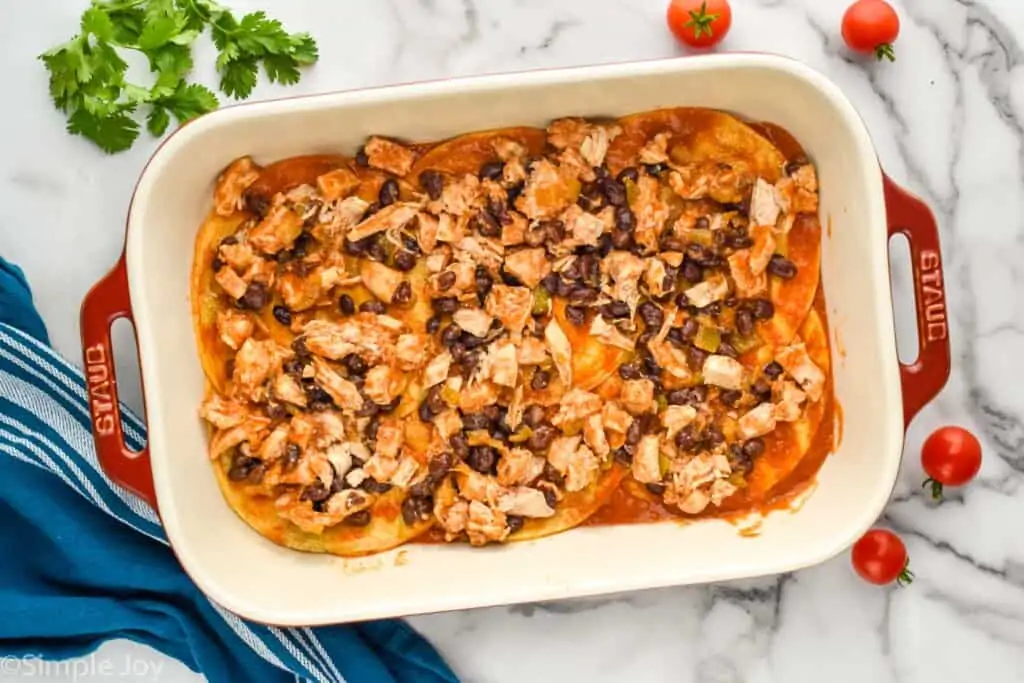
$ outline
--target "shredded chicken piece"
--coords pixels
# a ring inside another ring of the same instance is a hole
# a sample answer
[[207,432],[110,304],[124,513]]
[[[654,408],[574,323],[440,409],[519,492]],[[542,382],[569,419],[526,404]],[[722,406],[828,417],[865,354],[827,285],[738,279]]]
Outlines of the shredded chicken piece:
[[533,164],[522,194],[516,201],[515,207],[531,220],[539,220],[555,218],[566,208],[574,198],[568,181],[560,172],[559,168],[546,159],[541,159]]
[[223,267],[215,274],[214,279],[218,284],[231,298],[236,300],[241,298],[247,291],[248,285],[231,267]]
[[595,480],[600,464],[593,452],[588,446],[582,444],[579,436],[555,438],[550,447],[548,454],[548,462],[565,477],[565,491],[572,492],[583,490]]
[[398,271],[394,270],[379,262],[368,260],[363,260],[360,265],[360,274],[363,285],[377,298],[386,303],[390,303],[403,279],[402,274]]
[[483,266],[494,273],[501,267],[504,250],[500,242],[477,236],[468,236],[461,238],[455,246],[457,259],[472,264],[473,268],[477,266]]
[[738,422],[739,432],[742,438],[749,439],[765,435],[774,430],[776,426],[776,419],[774,416],[774,406],[770,403],[762,403],[741,416]]
[[248,242],[257,249],[265,253],[274,254],[291,247],[297,237],[301,234],[303,226],[303,218],[285,205],[280,205],[271,209],[263,220],[249,233]]
[[641,150],[639,154],[639,162],[646,165],[663,164],[669,161],[667,144],[669,137],[667,133],[658,133],[651,139],[647,143]]
[[294,272],[289,272],[282,275],[279,279],[277,289],[285,305],[293,312],[303,311],[315,306],[321,295],[321,287],[322,279],[319,272],[315,272],[303,277]]
[[547,137],[547,142],[557,149],[562,150],[569,148],[579,148],[590,131],[592,125],[584,119],[571,117],[553,120],[546,129]]
[[507,212],[508,222],[504,223],[502,227],[501,242],[503,246],[516,246],[524,242],[528,226],[526,219],[516,211]]
[[365,145],[364,150],[370,166],[393,174],[400,177],[406,176],[411,169],[417,156],[414,151],[397,142],[376,136],[371,136]]
[[256,341],[250,338],[244,342],[235,357],[234,369],[232,379],[235,390],[254,401],[261,401],[265,395],[264,383],[279,366],[281,361],[281,355],[275,342],[271,340],[261,341]]
[[508,491],[499,498],[497,506],[499,510],[505,513],[530,518],[546,518],[554,515],[555,511],[549,506],[543,493],[538,489],[521,486]]
[[495,510],[480,502],[472,501],[469,505],[468,520],[466,524],[466,532],[471,544],[477,546],[484,545],[490,542],[500,542],[505,540],[510,533],[505,514],[499,510]]
[[656,363],[667,373],[680,380],[687,381],[693,378],[685,352],[665,340],[657,339],[649,342],[648,348]]
[[654,297],[663,297],[675,284],[673,279],[668,277],[668,273],[665,263],[661,258],[655,257],[651,257],[647,261],[644,277],[644,281],[650,294]]
[[532,366],[544,364],[548,358],[547,348],[541,340],[534,337],[525,337],[520,341],[518,349],[518,361],[521,366]]
[[674,170],[669,175],[669,184],[675,193],[685,199],[694,200],[708,198],[723,204],[737,204],[742,202],[745,194],[755,180],[747,169],[736,164],[731,165],[712,162],[683,166],[673,166]]
[[602,268],[612,280],[611,294],[612,298],[625,302],[630,306],[631,313],[635,313],[640,297],[638,285],[640,279],[644,272],[644,261],[639,257],[631,253],[623,251],[613,251],[603,260]]
[[633,415],[640,415],[649,411],[655,407],[654,392],[654,386],[653,381],[646,379],[628,380],[623,383],[619,399],[623,408]]
[[308,349],[313,353],[332,360],[340,360],[352,353],[357,353],[370,363],[377,363],[386,358],[394,347],[398,335],[386,316],[377,316],[373,314],[365,313],[339,323],[320,320],[312,320],[303,327],[303,338]]
[[604,427],[601,412],[596,412],[585,419],[583,427],[584,441],[598,457],[603,459],[610,454],[611,450]]
[[804,213],[814,214],[818,211],[817,181],[814,165],[806,164],[795,171],[792,176],[780,179],[775,186],[775,198],[785,215],[775,228],[780,232],[787,233],[791,229],[797,214]]
[[736,490],[735,486],[725,479],[732,471],[725,456],[717,454],[702,454],[691,458],[672,472],[671,485],[665,493],[665,503],[677,505],[684,513],[695,514],[702,512],[709,504],[718,505]]
[[229,216],[245,207],[244,193],[259,177],[261,169],[254,163],[250,157],[246,156],[235,160],[221,173],[217,180],[214,196],[214,202],[216,213],[222,216]]
[[424,388],[427,389],[443,382],[447,379],[452,360],[451,354],[447,351],[443,351],[432,359],[427,365],[423,374],[423,380]]
[[723,299],[729,294],[729,284],[725,277],[719,274],[716,274],[709,277],[702,282],[685,290],[685,294],[691,305],[699,308],[703,308]]
[[306,533],[321,534],[325,528],[338,524],[351,515],[370,508],[373,503],[373,498],[364,492],[352,489],[346,489],[334,494],[326,501],[322,512],[317,512],[309,501],[302,501],[300,492],[289,492],[275,499],[275,508],[279,516],[297,526]]
[[252,446],[258,445],[262,440],[270,424],[270,419],[257,415],[248,415],[241,423],[228,429],[218,430],[210,441],[209,454],[211,459],[215,459],[224,453],[244,442],[248,443]]
[[721,355],[709,355],[704,362],[702,372],[705,384],[718,386],[725,389],[738,390],[742,388],[745,378],[745,373],[743,365],[735,359]]
[[479,379],[492,381],[495,385],[514,388],[519,375],[519,368],[517,358],[517,352],[514,343],[508,340],[504,340],[492,343],[487,352],[481,360],[478,371]]
[[632,416],[624,410],[615,402],[606,402],[602,409],[602,421],[606,431],[611,431],[621,435],[625,435],[633,421]]
[[483,310],[475,308],[464,308],[457,311],[453,314],[453,322],[465,331],[479,338],[484,338],[490,330],[493,323],[494,318]]
[[201,418],[205,420],[218,429],[229,429],[242,423],[250,415],[250,411],[243,403],[226,398],[215,393],[207,397],[201,405],[199,414]]
[[597,246],[599,239],[604,232],[606,227],[604,221],[596,215],[586,212],[577,204],[572,204],[562,215],[561,219],[565,225],[566,229],[571,236],[571,246]]
[[547,260],[544,248],[535,248],[533,249],[522,249],[508,253],[505,259],[504,267],[506,272],[516,278],[527,287],[534,289],[540,284],[541,280],[551,272],[551,265]]
[[402,488],[408,488],[415,479],[421,468],[417,460],[411,454],[403,454],[399,460],[397,468],[389,481],[393,485]]
[[661,197],[661,186],[657,179],[644,175],[637,181],[637,191],[630,204],[636,219],[635,240],[650,251],[657,251],[658,243],[670,214],[670,210],[667,204]]
[[349,231],[346,237],[349,242],[356,242],[372,235],[382,232],[393,232],[401,229],[410,223],[420,213],[417,204],[407,203],[395,203],[382,209],[361,222]]
[[772,233],[772,228],[767,226],[755,226],[750,229],[750,234],[753,244],[749,251],[749,264],[751,272],[758,277],[766,271],[769,262],[776,249],[776,241]]
[[429,335],[412,333],[399,336],[395,348],[395,353],[400,369],[409,372],[417,370],[425,365],[429,356],[431,339]]
[[543,473],[545,462],[543,457],[533,455],[530,451],[523,448],[512,448],[500,458],[497,467],[497,480],[499,484],[507,487],[530,484]]
[[579,150],[582,156],[591,167],[600,167],[604,162],[610,144],[621,132],[621,128],[616,125],[611,126],[593,125],[585,139],[580,143]]
[[321,211],[319,224],[312,229],[312,233],[315,238],[323,242],[332,244],[354,226],[361,222],[369,207],[369,203],[357,196],[351,196],[326,206]]
[[492,142],[492,146],[499,159],[505,162],[525,157],[528,151],[523,145],[507,137],[501,136],[496,138]]
[[697,417],[697,410],[693,406],[687,405],[669,405],[661,414],[661,421],[666,430],[665,438],[669,440],[674,439],[680,430],[694,422]]
[[495,403],[498,397],[498,391],[496,386],[492,383],[488,381],[472,382],[464,387],[459,395],[459,406],[464,413],[473,413],[481,411],[484,408]]
[[219,337],[226,345],[235,350],[239,349],[244,342],[251,337],[254,331],[254,322],[248,314],[231,309],[218,311],[217,318],[217,328]]
[[783,422],[792,422],[798,420],[802,413],[802,406],[807,398],[806,394],[798,388],[794,382],[783,379],[778,382],[776,393],[780,397],[775,405],[773,414],[776,420]]
[[275,399],[301,407],[306,407],[308,399],[298,380],[294,376],[282,373],[275,378],[272,392]]
[[245,272],[255,263],[260,260],[250,244],[241,241],[231,244],[221,244],[218,249],[218,257],[237,272]]
[[357,387],[351,382],[343,377],[322,359],[314,357],[313,362],[316,380],[340,409],[354,411],[360,409],[363,404],[363,399]]
[[638,443],[632,463],[632,473],[634,478],[641,483],[658,483],[662,478],[660,459],[659,438],[655,435],[646,435]]
[[804,343],[800,342],[791,345],[777,352],[776,360],[797,383],[812,401],[817,401],[822,398],[825,384],[825,374],[814,362],[808,354]]
[[458,411],[449,409],[442,412],[434,418],[434,427],[441,438],[447,442],[451,437],[462,431],[463,423]]
[[572,388],[564,395],[560,404],[558,413],[551,420],[553,425],[560,427],[569,423],[578,422],[601,411],[602,401],[598,395],[578,388]]
[[518,338],[530,318],[533,304],[533,294],[529,288],[503,285],[494,285],[486,301],[486,309],[488,313],[498,319],[511,334],[513,338]]
[[565,333],[552,317],[545,329],[544,335],[547,346],[563,384],[567,387],[572,386],[572,355],[571,346]]
[[754,273],[751,261],[751,250],[745,249],[734,252],[728,258],[730,273],[736,286],[736,291],[739,296],[746,298],[753,298],[767,291],[767,276],[763,271],[759,274]]
[[760,226],[774,228],[780,215],[780,207],[776,200],[775,188],[762,178],[757,178],[752,192],[749,215],[749,219],[751,227]]
[[590,334],[594,337],[608,345],[630,351],[635,350],[635,344],[634,340],[626,336],[615,327],[607,322],[601,314],[594,317],[590,330]]
[[401,392],[405,384],[403,375],[387,365],[378,365],[368,371],[366,375],[363,390],[368,397],[376,404],[383,405],[390,404]]
[[348,197],[361,184],[355,173],[348,168],[342,167],[321,175],[316,180],[318,191],[325,202],[331,202]]

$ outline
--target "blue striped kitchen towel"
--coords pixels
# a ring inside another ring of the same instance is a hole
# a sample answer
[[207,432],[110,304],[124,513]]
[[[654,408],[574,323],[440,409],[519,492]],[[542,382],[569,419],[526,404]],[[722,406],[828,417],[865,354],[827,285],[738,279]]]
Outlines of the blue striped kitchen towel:
[[[85,655],[108,639],[121,638],[144,643],[178,660],[215,683],[298,681],[366,683],[438,683],[458,681],[434,649],[404,622],[395,620],[320,628],[280,628],[246,622],[205,598],[181,569],[167,545],[156,515],[141,501],[106,478],[99,467],[91,435],[84,380],[80,370],[53,352],[46,343],[46,332],[20,270],[0,259],[0,556],[0,655],[7,671],[18,658],[63,659]],[[126,411],[126,437],[130,447],[139,448],[146,438],[142,422]]]

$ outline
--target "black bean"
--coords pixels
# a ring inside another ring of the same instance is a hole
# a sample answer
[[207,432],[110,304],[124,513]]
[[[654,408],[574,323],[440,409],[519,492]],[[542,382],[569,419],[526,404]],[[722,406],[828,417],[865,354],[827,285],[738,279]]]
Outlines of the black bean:
[[288,471],[296,466],[301,456],[301,450],[297,444],[289,442],[286,447],[282,465],[283,470]]
[[601,314],[606,318],[611,319],[615,319],[627,317],[630,312],[629,306],[624,301],[616,300],[602,306],[600,310]]
[[506,523],[510,534],[521,530],[525,523],[525,517],[510,514],[506,516]]
[[541,285],[550,295],[556,292],[558,287],[559,277],[557,273],[552,272],[545,276],[541,281]]
[[746,309],[738,310],[735,316],[735,322],[737,331],[744,336],[748,336],[754,331],[754,317],[752,312]]
[[607,200],[609,204],[618,207],[623,207],[627,206],[627,197],[625,185],[617,180],[608,179],[601,182],[600,188]]
[[392,303],[398,305],[407,305],[411,303],[413,298],[413,293],[411,283],[404,281],[398,285],[392,297]]
[[434,415],[431,411],[429,406],[427,402],[423,401],[418,407],[417,412],[419,419],[423,422],[432,422]]
[[648,483],[644,486],[649,492],[657,496],[663,495],[666,489],[666,485],[659,483]]
[[[457,297],[440,297],[432,300],[432,306],[435,312],[439,314],[452,314],[459,309],[459,303]],[[454,276],[454,273],[445,273],[450,274]]]
[[368,363],[357,354],[353,353],[343,357],[342,363],[345,367],[349,375],[362,375],[366,373],[368,369]]
[[396,180],[392,178],[388,178],[382,185],[379,191],[378,200],[381,206],[385,207],[389,206],[397,201],[399,197],[399,186]]
[[470,450],[466,463],[469,467],[483,474],[494,474],[497,462],[497,452],[493,447],[487,446],[473,446]]
[[756,299],[752,301],[751,308],[754,317],[760,320],[769,320],[774,314],[774,305],[769,299]]
[[623,182],[627,179],[634,183],[637,183],[639,179],[639,170],[635,167],[629,167],[624,169],[618,174],[618,181]]
[[478,349],[488,343],[484,338],[477,337],[469,332],[464,332],[460,337],[460,343],[468,350]]
[[611,232],[611,238],[612,244],[616,249],[627,250],[633,246],[633,238],[632,233],[616,229]]
[[363,147],[356,153],[355,160],[358,165],[365,168],[369,166],[369,161],[368,156]]
[[732,407],[742,398],[742,392],[738,390],[722,390],[719,395],[719,400],[727,406]]
[[433,502],[431,497],[409,496],[403,502],[401,506],[402,517],[405,524],[411,526],[420,522],[424,522],[430,519],[433,507]]
[[342,520],[342,525],[353,527],[365,527],[371,522],[371,514],[370,510],[366,509],[350,514]]
[[302,359],[308,359],[311,354],[306,346],[305,339],[301,337],[298,337],[292,342],[291,347],[297,358]]
[[700,310],[703,314],[713,317],[718,317],[720,314],[721,316],[722,308],[721,302],[714,302]]
[[639,443],[643,435],[643,426],[640,420],[634,419],[628,428],[625,437],[625,443],[632,446]]
[[330,395],[319,386],[315,384],[310,384],[305,387],[305,392],[311,408],[316,409],[312,404],[317,403],[327,404],[324,408],[329,407],[332,401]]
[[557,243],[562,241],[565,237],[565,224],[560,220],[547,220],[542,223],[548,240],[551,243]]
[[782,366],[777,361],[772,361],[764,367],[763,371],[765,375],[772,379],[776,378],[783,374],[784,370]]
[[577,285],[569,292],[568,300],[574,304],[589,304],[593,303],[599,298],[600,294],[597,289],[583,285]]
[[689,403],[689,392],[685,389],[677,389],[668,393],[666,397],[668,404],[673,405],[685,405]]
[[559,279],[557,285],[556,289],[553,293],[558,296],[566,298],[571,294],[574,288],[571,282],[569,282],[563,279]]
[[492,238],[500,237],[502,229],[497,219],[488,212],[484,211],[478,213],[474,219],[473,224],[479,234],[485,237]]
[[286,306],[280,305],[275,305],[272,310],[273,317],[281,324],[286,326],[290,326],[292,321],[292,313]]
[[744,443],[742,448],[745,455],[752,459],[761,455],[765,450],[765,443],[763,439],[758,437],[749,440]]
[[644,434],[657,434],[661,428],[661,423],[657,413],[647,413],[636,418],[634,421],[639,423],[641,429]]
[[550,508],[554,509],[558,502],[557,495],[554,490],[545,486],[542,490],[546,502]]
[[256,458],[249,457],[242,455],[236,451],[230,468],[228,472],[228,478],[232,481],[237,482],[248,481],[251,483],[256,483],[261,480],[265,471],[265,466],[263,462]]
[[577,200],[577,204],[585,211],[593,213],[597,213],[604,206],[604,197],[597,183],[584,183]]
[[481,302],[485,300],[493,286],[494,282],[493,276],[489,273],[485,267],[481,266],[477,266],[475,273],[476,285],[479,298]]
[[371,477],[366,477],[359,487],[368,492],[378,494],[385,493],[391,489],[392,485],[388,483],[379,482]]
[[751,387],[751,392],[760,403],[769,402],[772,397],[772,391],[770,383],[762,377],[756,380]]
[[384,303],[377,300],[368,300],[359,305],[359,311],[377,314],[384,314],[386,311],[386,307]]
[[708,392],[708,388],[704,385],[697,385],[688,389],[689,395],[689,403],[692,405],[698,405],[703,403],[707,400]]
[[660,329],[664,321],[664,312],[656,305],[649,301],[642,302],[638,309],[640,317],[648,329]]
[[751,247],[754,243],[752,239],[745,234],[738,234],[734,235],[730,234],[725,237],[725,245],[734,249],[745,249]]
[[466,437],[461,434],[456,434],[450,438],[449,443],[455,456],[463,460],[469,455],[469,448]]
[[564,477],[558,469],[553,466],[550,462],[545,462],[541,478],[554,484],[561,487],[564,483]]
[[544,390],[549,386],[551,379],[551,372],[538,368],[534,373],[531,380],[531,388],[537,391]]
[[521,182],[507,189],[507,196],[509,205],[513,205],[518,198],[522,193],[525,186],[525,182]]
[[453,454],[445,452],[433,457],[430,461],[428,467],[428,471],[429,477],[435,480],[439,480],[449,472],[453,465]]
[[442,317],[436,314],[428,318],[425,326],[427,334],[435,334],[440,328],[442,321]]
[[505,164],[503,161],[498,160],[485,163],[481,166],[479,173],[480,180],[489,179],[487,180],[499,181],[502,177]]
[[528,440],[528,445],[531,450],[536,451],[545,451],[551,444],[559,432],[553,426],[546,424],[542,424],[535,429]]
[[262,218],[268,212],[270,205],[270,199],[264,194],[246,191],[243,196],[246,208],[251,212]]
[[356,307],[354,301],[350,295],[346,294],[342,294],[339,298],[339,310],[345,315],[353,315],[356,311]]
[[282,366],[282,370],[287,374],[294,375],[300,375],[303,368],[303,363],[297,359],[290,359],[292,360],[285,361]]
[[218,256],[214,256],[211,263],[211,266],[214,273],[218,272],[226,265],[224,261]]
[[686,451],[691,450],[698,442],[693,425],[682,428],[677,434],[675,440],[676,446],[680,449]]
[[404,272],[410,271],[415,267],[417,260],[416,255],[409,251],[404,249],[402,249],[395,254],[394,261],[394,265],[397,270]]
[[485,430],[489,430],[491,421],[487,416],[482,413],[474,413],[463,416],[463,423],[464,429],[468,431]]
[[441,198],[443,192],[444,180],[442,175],[438,171],[429,169],[422,172],[419,176],[419,182],[428,195],[433,200],[437,200]]
[[614,459],[621,464],[626,465],[630,465],[633,459],[633,447],[631,446],[625,445],[614,452]]
[[615,213],[615,225],[620,231],[631,232],[636,228],[636,221],[634,213],[626,206],[621,207],[617,207]]
[[702,367],[709,354],[703,350],[696,347],[687,348],[687,355],[690,366],[695,370]]
[[619,366],[618,372],[621,378],[625,380],[635,380],[642,379],[643,376],[637,363],[627,363]]
[[686,247],[686,242],[676,235],[667,232],[660,240],[660,247],[662,251],[684,252]]
[[653,176],[658,177],[665,171],[666,167],[663,163],[658,163],[656,164],[644,164],[644,167],[648,174]]
[[726,356],[732,358],[737,358],[739,354],[735,347],[730,342],[722,341],[719,345],[716,354]]
[[534,403],[524,410],[523,421],[526,425],[532,428],[535,428],[543,422],[545,417],[545,411],[543,407]]
[[258,282],[253,282],[248,285],[246,290],[242,297],[237,302],[240,308],[251,310],[258,310],[264,307],[267,303],[269,299],[269,295],[266,286]]
[[436,415],[445,411],[448,407],[441,394],[441,386],[434,386],[428,391],[425,403],[429,406],[429,408],[432,414]]
[[305,487],[300,496],[300,500],[304,501],[321,502],[327,499],[331,493],[329,488],[324,485],[321,481],[317,481]]
[[767,269],[768,273],[787,280],[793,278],[797,273],[797,268],[793,262],[778,254],[773,254],[768,264]]
[[[377,416],[380,410],[379,406],[370,400],[365,399],[362,406],[356,413],[356,417],[369,417],[373,418]],[[364,429],[369,438],[375,438],[376,432],[379,425],[379,419],[375,422],[369,422]]]
[[574,326],[581,326],[585,324],[586,320],[586,310],[580,307],[571,305],[566,307],[565,312],[566,319]]

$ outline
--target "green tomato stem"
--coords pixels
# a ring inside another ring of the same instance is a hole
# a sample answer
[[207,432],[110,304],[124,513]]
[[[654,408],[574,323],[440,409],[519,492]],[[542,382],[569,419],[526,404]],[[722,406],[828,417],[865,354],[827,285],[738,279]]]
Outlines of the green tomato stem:
[[922,487],[925,488],[930,488],[931,492],[931,496],[934,501],[942,501],[944,488],[943,484],[937,481],[932,478],[928,478],[923,482]]
[[888,60],[891,62],[895,62],[894,46],[890,43],[886,43],[876,46],[874,51],[876,57],[880,62],[883,58]]

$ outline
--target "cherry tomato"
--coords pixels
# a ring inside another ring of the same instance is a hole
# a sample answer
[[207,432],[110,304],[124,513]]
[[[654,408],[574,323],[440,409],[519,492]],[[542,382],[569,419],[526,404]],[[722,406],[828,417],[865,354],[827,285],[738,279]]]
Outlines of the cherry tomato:
[[847,45],[854,51],[866,53],[874,53],[878,59],[886,58],[895,62],[893,44],[899,34],[900,24],[899,18],[893,7],[883,0],[857,0],[847,9],[842,21],[842,35]]
[[944,486],[961,486],[973,479],[980,469],[982,460],[981,447],[977,438],[967,430],[954,426],[947,426],[934,431],[923,444],[921,459],[923,468],[928,477],[923,486],[931,488],[932,496],[935,500],[941,500]]
[[896,581],[901,587],[913,582],[913,574],[909,569],[909,561],[906,549],[901,539],[890,531],[882,529],[872,529],[857,541],[852,548],[851,558],[854,569],[864,580],[874,584],[883,585]]
[[667,10],[667,24],[678,40],[692,47],[705,48],[719,43],[726,35],[731,25],[731,9],[728,0],[672,0]]

